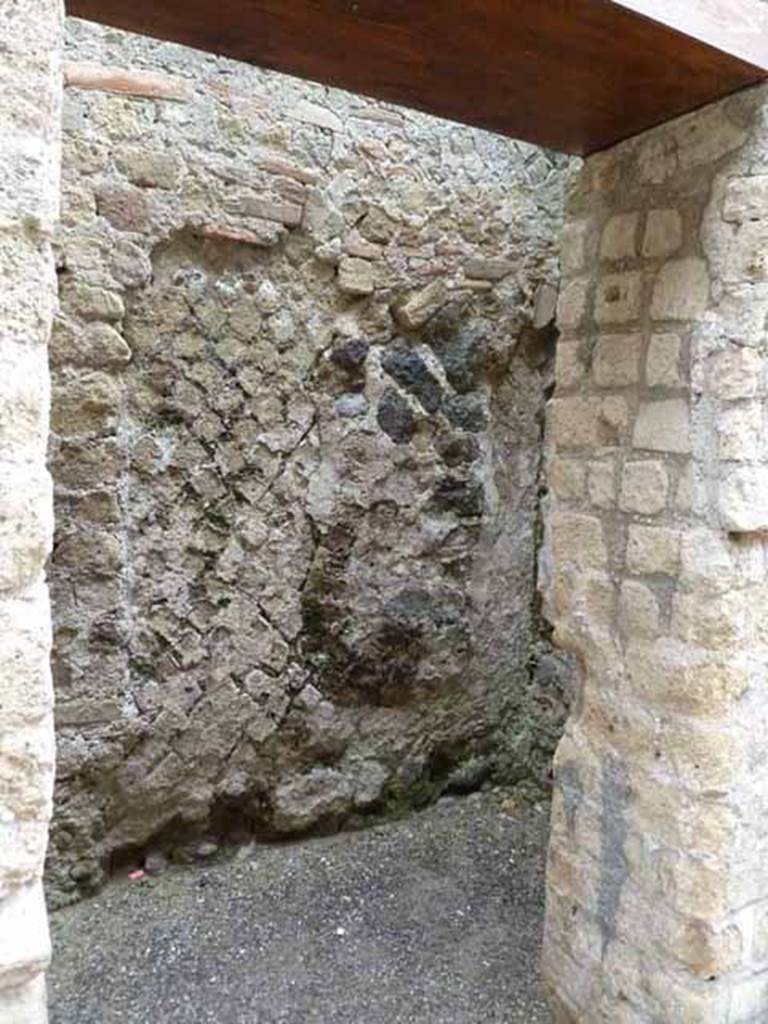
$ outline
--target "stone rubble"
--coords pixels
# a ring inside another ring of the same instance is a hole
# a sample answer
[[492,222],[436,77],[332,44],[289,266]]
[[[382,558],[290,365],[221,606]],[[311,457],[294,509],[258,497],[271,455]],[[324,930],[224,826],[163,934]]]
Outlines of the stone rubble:
[[491,778],[544,781],[564,712],[567,669],[540,634],[534,588],[542,407],[550,376],[556,233],[569,161],[516,143],[207,56],[70,21],[65,115],[64,210],[56,247],[62,303],[52,346],[54,388],[51,460],[57,491],[58,532],[53,561],[59,771],[47,886],[52,903],[66,902],[100,885],[111,867],[148,856],[180,856],[205,837],[246,839],[334,828],[424,804],[445,789]]

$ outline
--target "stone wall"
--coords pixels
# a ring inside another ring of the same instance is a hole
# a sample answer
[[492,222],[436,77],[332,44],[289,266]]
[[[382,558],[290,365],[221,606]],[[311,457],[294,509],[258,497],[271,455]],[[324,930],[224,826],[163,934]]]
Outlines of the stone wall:
[[543,561],[547,610],[558,642],[577,655],[582,670],[574,710],[556,758],[556,787],[548,877],[545,972],[562,1021],[609,1021],[624,1024],[747,1024],[768,1018],[768,910],[765,856],[766,599],[768,315],[768,90],[757,88],[589,159],[573,193],[563,237],[557,389],[548,420],[550,513]]
[[567,162],[531,147],[182,49],[74,22],[69,27],[62,229],[57,244],[62,310],[55,333],[52,459],[59,522],[53,565],[59,770],[50,867],[51,897],[60,902],[98,885],[111,862],[140,859],[147,849],[178,855],[212,850],[211,839],[300,833],[399,810],[487,780],[545,779],[564,708],[562,665],[539,636],[534,579],[542,405],[550,374],[557,235]]
[[48,596],[43,574],[52,532],[51,485],[45,466],[49,395],[47,348],[56,294],[51,238],[59,200],[60,115],[63,14],[60,0],[6,0],[0,11],[0,267],[3,283],[0,305],[0,599],[0,674],[2,678],[0,704],[0,1024],[40,1024],[45,1018],[44,969],[50,954],[41,880],[53,784],[53,721],[49,663],[50,623]]

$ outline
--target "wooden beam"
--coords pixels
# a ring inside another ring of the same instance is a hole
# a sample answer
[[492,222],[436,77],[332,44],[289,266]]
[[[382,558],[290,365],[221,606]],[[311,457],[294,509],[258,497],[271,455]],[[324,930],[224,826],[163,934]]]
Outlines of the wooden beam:
[[725,13],[737,17],[731,33],[724,31],[719,42],[760,58],[764,42],[747,39],[761,0],[388,0],[67,0],[70,14],[179,43],[429,112],[571,153],[589,153],[766,78],[766,68],[711,43]]

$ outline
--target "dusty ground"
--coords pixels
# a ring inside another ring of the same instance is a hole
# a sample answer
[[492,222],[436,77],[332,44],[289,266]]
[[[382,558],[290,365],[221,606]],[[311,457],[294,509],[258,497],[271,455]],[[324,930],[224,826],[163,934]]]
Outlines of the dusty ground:
[[543,901],[542,880],[547,814],[541,806],[516,816],[504,811],[501,796],[486,794],[446,801],[405,821],[297,845],[248,848],[228,860],[198,868],[173,869],[146,881],[115,883],[100,896],[53,916],[55,959],[50,978],[51,1024],[424,1024],[546,1024],[550,1019],[537,993],[537,962]]

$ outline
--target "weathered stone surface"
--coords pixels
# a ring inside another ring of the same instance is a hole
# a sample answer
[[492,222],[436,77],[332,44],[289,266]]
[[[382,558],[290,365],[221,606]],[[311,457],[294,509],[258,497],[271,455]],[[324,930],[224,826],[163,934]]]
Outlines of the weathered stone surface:
[[0,1020],[9,1024],[43,1024],[47,1021],[45,976],[41,973],[22,986],[0,991]]
[[38,881],[35,885],[23,887],[3,899],[0,909],[0,921],[2,925],[0,932],[0,991],[22,987],[31,981],[44,970],[50,957],[50,949],[42,884]]
[[0,119],[0,270],[3,280],[0,314],[0,671],[2,677],[0,701],[0,1021],[4,1024],[44,1024],[46,1017],[44,972],[50,953],[41,878],[46,847],[54,769],[52,695],[49,666],[50,618],[44,571],[52,534],[52,488],[45,464],[49,387],[46,352],[56,300],[55,266],[50,243],[59,204],[60,121],[62,77],[63,10],[59,0],[11,1],[0,9],[0,77],[13,83],[13,101],[4,104]]
[[634,211],[629,213],[615,215],[610,218],[603,230],[600,249],[600,255],[602,259],[611,261],[634,257],[637,250],[637,236],[639,221],[639,214]]
[[442,388],[422,357],[408,346],[397,342],[387,350],[382,359],[382,367],[401,387],[415,397],[427,413],[434,413],[438,411],[442,402]]
[[619,324],[638,319],[640,314],[642,297],[642,276],[633,270],[625,273],[604,275],[598,282],[594,312],[595,320],[600,324]]
[[501,258],[495,259],[485,259],[473,258],[466,263],[464,269],[466,276],[470,278],[499,281],[513,273],[516,265],[510,261]]
[[407,399],[395,390],[390,388],[383,393],[378,404],[377,418],[380,428],[397,444],[403,444],[411,441],[416,430],[417,423],[416,418]]
[[51,362],[57,365],[83,366],[96,369],[107,367],[121,367],[131,360],[131,351],[125,340],[115,327],[107,323],[95,323],[85,326],[81,324],[75,325],[60,317],[56,325],[51,342]]
[[705,311],[709,296],[709,279],[705,262],[695,257],[667,263],[660,272],[655,284],[651,309],[651,317],[656,320],[691,320]]
[[625,336],[605,335],[599,339],[593,354],[593,371],[595,382],[600,387],[622,387],[638,383],[640,372],[640,359],[642,351],[642,335],[633,334]]
[[134,145],[117,151],[115,161],[117,166],[130,182],[141,187],[171,190],[178,185],[185,166],[177,154],[168,150],[154,150],[144,145]]
[[643,256],[652,259],[669,257],[679,250],[683,243],[683,226],[681,213],[675,208],[652,210],[648,213],[643,244]]
[[684,378],[681,365],[682,351],[681,339],[676,334],[658,334],[652,336],[646,355],[646,382],[648,386],[653,387],[659,386],[673,388],[684,386]]
[[[547,538],[540,560],[543,597],[558,643],[577,654],[581,668],[579,696],[556,755],[543,972],[558,1020],[690,1024],[730,1020],[754,1024],[768,1015],[768,992],[755,940],[768,887],[764,855],[764,746],[766,635],[763,609],[768,498],[765,405],[764,181],[768,158],[768,90],[763,86],[590,158],[572,194],[566,229],[565,352],[558,362],[557,391],[549,410]],[[588,257],[600,240],[602,259],[588,272]]]
[[[355,99],[225,61],[216,63],[184,50],[72,22],[69,56],[93,66],[157,69],[195,92],[185,104],[160,95],[139,101],[90,89],[68,91],[65,175],[69,189],[91,189],[97,198],[89,216],[73,216],[58,237],[63,306],[57,335],[51,462],[58,489],[58,530],[54,558],[59,774],[48,893],[57,902],[94,889],[126,849],[168,856],[224,835],[247,839],[326,829],[427,802],[458,780],[546,778],[548,756],[563,713],[565,668],[539,636],[532,598],[541,407],[550,372],[548,334],[531,326],[536,290],[555,289],[554,241],[566,163],[535,150],[414,114],[399,123],[354,117]],[[490,288],[471,293],[465,270],[474,259]],[[526,360],[521,340],[542,353]]]
[[436,280],[422,290],[409,296],[405,301],[395,307],[394,314],[399,323],[408,330],[418,330],[445,305],[448,299],[448,293],[444,281]]
[[347,294],[363,296],[370,295],[375,289],[374,267],[368,260],[350,256],[340,260],[338,270],[338,284],[341,291]]
[[674,399],[646,403],[641,406],[634,429],[633,442],[636,448],[665,452],[685,454],[691,450],[690,431],[690,414],[687,402],[682,399]]
[[724,528],[735,533],[757,533],[763,531],[768,523],[768,466],[759,466],[734,468],[724,472],[723,479],[720,485],[720,508],[721,520]]

